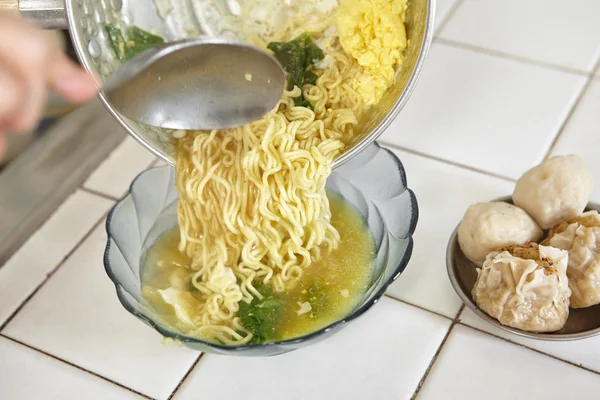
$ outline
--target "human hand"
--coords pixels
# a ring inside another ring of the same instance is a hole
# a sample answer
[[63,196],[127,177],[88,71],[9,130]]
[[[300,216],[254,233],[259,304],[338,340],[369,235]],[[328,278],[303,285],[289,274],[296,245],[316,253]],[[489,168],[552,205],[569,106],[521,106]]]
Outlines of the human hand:
[[52,90],[71,102],[82,102],[92,98],[98,92],[93,78],[73,62],[63,53],[53,46],[48,33],[38,29],[19,17],[6,13],[0,12],[0,160],[6,150],[6,138],[3,133],[10,132],[23,132],[34,128],[43,112],[48,91]]

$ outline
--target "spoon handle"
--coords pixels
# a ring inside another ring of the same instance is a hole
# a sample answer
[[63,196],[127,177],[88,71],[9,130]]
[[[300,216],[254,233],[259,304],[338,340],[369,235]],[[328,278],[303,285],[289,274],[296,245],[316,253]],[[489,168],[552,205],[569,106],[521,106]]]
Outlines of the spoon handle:
[[19,10],[19,1],[17,0],[0,0],[0,11],[5,11],[18,12]]

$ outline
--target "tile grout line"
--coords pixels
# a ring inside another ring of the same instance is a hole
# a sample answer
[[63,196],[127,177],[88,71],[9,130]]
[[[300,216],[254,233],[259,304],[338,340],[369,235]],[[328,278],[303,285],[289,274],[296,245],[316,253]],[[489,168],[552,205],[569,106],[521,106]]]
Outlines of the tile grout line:
[[[595,67],[593,70],[591,75],[592,79],[600,79],[600,55],[595,66]],[[598,73],[598,77],[597,75]]]
[[523,64],[532,65],[579,76],[588,77],[593,76],[593,73],[577,69],[566,67],[551,63],[528,58],[504,52],[462,42],[444,38],[436,35],[434,42],[452,47],[470,51],[494,57],[515,61]]
[[499,179],[513,183],[515,183],[516,179],[501,175],[495,173],[480,169],[474,167],[449,160],[426,153],[420,151],[414,150],[401,146],[392,143],[387,141],[381,140],[379,143],[386,147],[405,152],[414,155],[441,163],[449,165],[480,174]]
[[99,220],[93,224],[91,228],[83,235],[73,247],[57,264],[51,271],[46,274],[46,277],[11,314],[0,326],[0,334],[24,307],[50,279],[55,273],[91,235],[107,216],[109,211],[103,213]]
[[42,350],[29,345],[25,343],[6,335],[0,333],[0,337],[4,338],[22,346],[51,358],[60,362],[68,365],[110,383],[142,397],[148,399],[153,400],[153,398],[137,391],[112,380],[87,369]]
[[49,220],[55,216],[61,206],[65,204],[68,199],[69,199],[77,192],[78,188],[76,186],[71,193],[65,197],[61,203],[55,208],[55,210],[50,213],[38,228],[31,232],[28,239],[26,240],[16,249],[8,257],[5,263],[0,264],[0,269],[2,268],[25,246],[33,236],[43,228]]
[[592,80],[596,79],[600,79],[600,75],[596,76],[596,74],[600,74],[600,54],[598,54],[597,57],[597,59],[592,68],[590,76]]
[[101,192],[97,190],[86,187],[82,185],[78,189],[89,194],[100,197],[113,202],[119,201],[119,198],[113,196],[103,192]]
[[[435,30],[434,37],[441,43],[452,46],[459,47],[486,54],[549,68],[578,75],[588,75],[582,71],[513,55],[506,53],[441,38],[439,34],[444,28],[455,13],[463,0],[458,0]],[[459,318],[465,306],[463,303],[442,341],[411,399],[415,399],[423,385],[433,365],[437,359],[451,332],[457,323],[504,341],[514,344],[596,374],[600,373],[585,367],[562,359],[482,330],[461,323]],[[514,179],[447,160],[425,153],[407,149],[390,143],[382,142],[388,146],[403,151],[485,175],[501,179],[506,181],[515,182]],[[152,398],[88,370],[6,336],[0,333],[0,335],[19,344],[58,360],[113,384],[146,398]],[[589,78],[560,129],[546,156],[550,154],[557,140],[590,84],[593,80],[596,69],[600,66],[600,61],[587,77]],[[178,384],[167,400],[171,400],[176,394],[185,381],[206,353],[201,353]],[[386,297],[399,302],[450,320],[447,316],[400,299],[386,293]],[[113,201],[119,201],[116,197],[85,187],[81,185],[80,189],[94,195]],[[34,295],[37,291],[63,263],[81,243],[78,243],[75,247],[34,292],[30,297]],[[156,167],[162,159],[156,158],[146,168]],[[98,221],[81,241],[82,243],[97,226]],[[7,325],[14,316],[14,314],[0,327],[0,331]],[[28,302],[29,298],[16,310],[15,314]]]
[[542,162],[548,159],[555,148],[563,133],[565,129],[582,100],[586,93],[588,88],[591,86],[592,78],[588,78],[582,89],[575,100],[567,115],[564,119],[552,141],[546,153],[542,160]]
[[191,373],[196,367],[200,360],[204,357],[205,353],[203,351],[194,362],[192,365],[177,385],[173,391],[167,399],[167,400],[171,400],[176,394],[179,389]]
[[548,159],[552,153],[571,119],[576,110],[579,106],[582,100],[594,81],[594,72],[600,68],[600,58],[596,63],[591,73],[579,94],[565,119],[563,121],[557,133],[553,139],[543,160],[544,161]]
[[[440,43],[469,50],[480,53],[521,62],[526,64],[530,64],[587,77],[586,81],[559,129],[550,146],[543,160],[548,159],[578,106],[596,78],[596,72],[600,70],[600,58],[596,63],[589,74],[584,71],[578,70],[517,56],[511,54],[484,48],[477,46],[451,40],[445,39],[436,34],[435,40]],[[461,322],[460,317],[466,305],[463,304],[461,308],[436,354],[420,383],[411,400],[414,400],[418,394],[431,368],[451,331],[457,323],[484,334],[561,362],[600,376],[600,372],[584,366],[537,349],[511,340]],[[399,146],[391,145],[391,146],[420,156],[460,167],[514,182],[515,180],[465,166],[419,152],[409,150]],[[449,18],[445,18],[444,25],[445,24]],[[422,308],[424,311],[431,311],[426,309]],[[441,32],[441,25],[438,32]]]
[[453,4],[450,9],[447,13],[445,18],[439,22],[439,24],[434,29],[434,38],[437,38],[449,21],[454,15],[459,7],[459,5],[463,3],[465,1],[463,0],[458,0]]
[[[441,350],[454,327],[458,323],[480,332],[502,340],[525,348],[596,374],[600,374],[593,370],[571,362],[487,332],[461,323],[459,318],[465,306],[463,304],[455,317],[411,399],[415,399],[426,379]],[[500,52],[439,38],[440,42],[451,46],[464,47],[471,50],[528,63],[582,75],[582,71],[565,68]],[[0,332],[5,328],[16,315],[64,263],[81,245],[99,225],[106,215],[106,212],[65,256],[40,284],[23,302],[0,327]],[[506,177],[423,153],[384,142],[387,146],[439,162],[451,165],[474,172],[512,182],[514,179]],[[0,333],[2,337],[74,367],[148,399],[152,398],[79,366],[26,344]],[[554,140],[546,156],[550,154],[563,130],[594,78],[594,72],[600,65],[600,61],[588,77],[589,78],[579,95]],[[206,353],[201,353],[168,398],[168,400],[172,399],[187,378],[195,368]],[[458,0],[435,31],[440,33],[464,0]],[[451,318],[439,313],[394,297],[386,293],[385,296],[399,302],[447,319]],[[113,201],[118,201],[118,198],[81,185],[80,189],[91,194]],[[161,160],[156,157],[146,168],[155,167]]]
[[[21,303],[0,326],[0,336],[61,362],[113,384],[145,398],[152,400],[152,398],[146,395],[103,376],[87,369],[22,342],[6,335],[2,333],[7,326],[50,279],[60,268],[81,246],[91,235],[105,219],[110,210],[103,214],[63,257],[50,272],[47,273],[45,278]],[[73,190],[74,193],[79,190],[114,202],[120,200],[110,195],[93,189],[85,187],[85,182]],[[202,353],[184,377],[186,378],[202,356]],[[150,168],[158,162],[155,158],[152,162],[147,165],[144,169]],[[183,383],[183,379],[177,387],[178,388]]]
[[[0,326],[0,336],[37,352],[73,367],[126,390],[147,399],[153,400],[153,398],[85,368],[56,356],[6,335],[2,332],[16,316],[50,279],[58,270],[79,248],[92,234],[107,216],[110,211],[105,212],[65,255],[47,275],[45,279],[34,289]],[[115,202],[119,199],[111,195],[86,187],[84,182],[79,187],[74,189],[73,193],[79,190],[98,197]],[[201,359],[204,353],[201,353],[174,390],[168,398],[170,400]],[[144,170],[155,166],[160,160],[156,158],[146,166]]]
[[511,344],[515,345],[553,359],[570,365],[574,367],[579,368],[597,375],[600,375],[600,372],[586,367],[581,364],[577,364],[573,362],[542,351],[538,349],[519,343],[495,334],[481,329],[464,323],[462,323],[459,319],[458,324],[463,326],[474,330]]
[[[384,296],[392,300],[408,306],[413,307],[431,314],[433,314],[443,318],[447,320],[453,320],[450,328],[437,351],[432,362],[436,359],[439,352],[451,330],[455,324],[455,321],[461,313],[464,307],[464,303],[460,308],[455,319],[452,319],[447,316],[437,312],[400,299],[392,296],[386,293]],[[205,355],[207,353],[201,353],[181,380],[176,387],[167,400],[172,400],[175,395],[188,377],[196,367],[200,361]],[[422,379],[424,382],[426,375]],[[418,389],[420,390],[421,382]],[[427,369],[427,374],[430,368]],[[415,396],[418,391],[415,392]]]
[[[128,185],[126,190],[122,194],[120,197],[115,196],[86,186],[87,181],[91,175],[100,169],[102,165],[99,165],[95,170],[90,173],[86,179],[81,184],[77,189],[81,190],[100,197],[116,202],[118,201],[130,191],[130,185]],[[155,166],[159,160],[156,156],[152,161],[144,166],[140,171],[136,173],[136,177],[141,173]]]
[[391,294],[385,293],[384,296],[388,298],[401,303],[421,310],[444,318],[449,320],[453,319],[449,317],[440,313],[426,308],[395,297]]
[[411,400],[415,400],[423,386],[432,368],[440,354],[443,348],[454,328],[459,322],[459,317],[465,307],[463,303],[458,312],[452,322],[448,330],[441,343],[428,366],[415,391],[411,397]]

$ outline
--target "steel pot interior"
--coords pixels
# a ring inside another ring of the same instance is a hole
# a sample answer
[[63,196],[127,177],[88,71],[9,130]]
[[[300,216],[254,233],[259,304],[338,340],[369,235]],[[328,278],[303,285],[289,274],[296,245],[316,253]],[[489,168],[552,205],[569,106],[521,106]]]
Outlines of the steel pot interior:
[[[157,15],[155,2],[151,0],[66,0],[65,4],[68,24],[75,48],[84,67],[101,83],[118,67],[119,63],[110,50],[104,26],[108,23],[119,25],[133,23],[144,29],[157,31],[168,39],[194,36],[200,33],[193,1],[185,0],[172,0],[173,10],[164,20]],[[362,133],[355,140],[334,163],[335,168],[347,161],[379,137],[403,108],[411,94],[421,73],[432,38],[434,17],[434,0],[410,0],[406,23],[408,43],[404,64],[398,73],[394,84],[377,106],[373,107],[362,123],[361,129]],[[166,161],[172,164],[172,148],[169,131],[141,125],[118,114],[102,95],[102,100],[113,115],[130,134],[149,150]]]

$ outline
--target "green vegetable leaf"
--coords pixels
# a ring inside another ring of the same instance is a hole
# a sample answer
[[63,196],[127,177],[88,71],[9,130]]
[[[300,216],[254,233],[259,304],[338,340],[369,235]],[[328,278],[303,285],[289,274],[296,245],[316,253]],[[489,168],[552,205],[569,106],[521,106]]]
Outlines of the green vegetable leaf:
[[308,108],[314,111],[314,106],[310,102],[306,100],[301,96],[294,98],[294,103],[296,106],[300,106]]
[[121,31],[111,24],[107,24],[105,28],[109,37],[110,43],[117,56],[120,61],[126,61],[126,43]]
[[316,74],[315,73],[311,71],[306,71],[308,72],[305,72],[304,80],[304,84],[309,84],[316,85],[317,78],[318,78]]
[[130,26],[128,30],[128,34],[129,40],[134,43],[130,48],[132,55],[138,54],[148,49],[165,42],[163,38],[159,36],[155,35],[143,30],[136,26]]
[[[323,59],[324,55],[321,49],[313,43],[309,33],[303,33],[296,38],[289,42],[270,42],[267,47],[273,52],[275,57],[281,64],[287,74],[287,89],[291,90],[295,85],[301,89],[306,84],[316,84],[317,76],[311,69],[316,63]],[[313,109],[312,104],[304,99],[301,94],[300,100],[295,99],[295,104]]]
[[295,86],[301,87],[304,77],[304,68],[306,61],[306,54],[301,43],[296,41],[286,42],[288,43],[274,42],[269,43],[267,47],[274,52],[274,55],[281,64],[287,75],[287,89],[290,90]]
[[263,342],[264,340],[264,339],[260,337],[255,335],[255,336],[251,337],[253,338],[246,344],[259,344]]
[[111,46],[115,52],[119,60],[124,62],[132,58],[136,55],[164,42],[163,38],[145,31],[136,26],[129,26],[127,30],[127,35],[124,35],[123,32],[112,24],[107,24],[105,28],[108,35]]
[[305,34],[306,36],[305,40],[306,58],[306,70],[309,70],[313,65],[318,63],[324,58],[324,54],[322,50],[316,45],[312,41],[309,34]]
[[250,343],[261,343],[274,337],[276,331],[281,321],[280,317],[284,311],[284,307],[282,299],[276,295],[266,286],[256,287],[263,296],[262,300],[256,298],[249,304],[244,301],[240,302],[240,307],[237,315],[246,329],[253,333],[254,337]]

